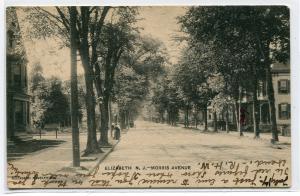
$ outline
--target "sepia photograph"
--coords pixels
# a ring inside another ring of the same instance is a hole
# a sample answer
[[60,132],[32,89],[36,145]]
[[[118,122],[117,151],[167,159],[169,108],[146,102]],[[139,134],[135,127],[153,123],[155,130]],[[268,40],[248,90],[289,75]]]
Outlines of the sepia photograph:
[[289,7],[283,5],[255,6],[207,6],[203,5],[187,6],[54,6],[9,6],[5,8],[6,58],[6,138],[7,186],[8,190],[33,189],[187,189],[212,188],[288,188],[292,187],[291,142],[290,11]]

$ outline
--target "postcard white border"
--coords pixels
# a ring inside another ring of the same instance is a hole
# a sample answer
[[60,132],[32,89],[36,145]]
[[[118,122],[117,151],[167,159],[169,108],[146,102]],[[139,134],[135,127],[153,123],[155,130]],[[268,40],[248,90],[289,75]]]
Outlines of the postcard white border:
[[[300,191],[300,158],[299,146],[300,138],[300,92],[299,88],[300,84],[300,41],[299,37],[300,33],[300,4],[298,0],[267,0],[263,1],[259,0],[178,0],[108,0],[101,1],[97,0],[11,0],[2,0],[0,3],[0,27],[3,27],[0,31],[1,48],[0,49],[1,62],[0,71],[0,95],[1,99],[0,106],[1,110],[0,115],[0,135],[2,147],[0,147],[1,160],[0,169],[1,177],[0,179],[1,193],[29,193],[39,193],[41,192],[50,194],[59,192],[64,193],[72,193],[72,194],[81,192],[90,193],[117,193],[121,192],[126,193],[138,193],[145,192],[149,193],[158,192],[168,192],[173,195],[179,193],[187,192],[191,193],[200,192],[209,192],[222,193],[230,191],[237,192],[233,194],[238,194],[242,192],[263,192],[271,194],[290,191]],[[290,8],[291,20],[291,34],[290,38],[291,42],[291,108],[292,117],[291,121],[292,135],[292,187],[289,189],[262,189],[258,188],[252,189],[241,189],[237,188],[227,189],[209,189],[205,188],[193,189],[111,189],[107,190],[101,189],[69,189],[65,190],[59,189],[42,189],[18,190],[12,191],[7,189],[6,182],[6,96],[6,84],[5,39],[5,8],[8,6],[49,6],[58,5],[62,6],[67,5],[111,5],[150,6],[164,6],[168,5],[171,6],[206,5],[285,5]]]

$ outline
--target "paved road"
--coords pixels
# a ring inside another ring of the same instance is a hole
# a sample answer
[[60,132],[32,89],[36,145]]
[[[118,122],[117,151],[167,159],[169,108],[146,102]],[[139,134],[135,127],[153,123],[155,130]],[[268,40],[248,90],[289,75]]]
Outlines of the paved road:
[[[141,121],[138,121],[135,129],[130,129],[127,133],[123,135],[120,142],[115,149],[100,165],[114,165],[119,164],[123,165],[140,164],[187,164],[187,163],[207,160],[211,161],[230,160],[255,160],[259,159],[268,160],[286,159],[289,160],[290,154],[290,145],[280,145],[280,149],[271,145],[268,139],[264,140],[263,139],[255,140],[250,137],[244,137],[240,138],[238,134],[214,133],[204,133],[199,131],[199,130],[187,129],[180,127],[173,127],[163,124],[159,124]],[[284,138],[287,142],[290,138]]]
[[[225,184],[218,178],[224,178],[224,176],[216,176],[213,166],[210,164],[210,169],[204,172],[206,176],[194,178],[203,163],[220,163],[224,160],[224,165],[232,161],[239,164],[233,166],[233,170],[240,171],[247,171],[245,164],[251,162],[249,167],[256,168],[255,166],[251,165],[252,161],[258,160],[269,161],[273,160],[278,161],[284,159],[289,161],[290,157],[290,145],[280,145],[280,150],[271,145],[268,140],[263,139],[259,140],[255,140],[250,137],[244,137],[240,138],[238,135],[222,133],[200,132],[199,130],[187,129],[180,127],[173,127],[166,125],[140,121],[142,122],[137,122],[137,127],[122,135],[120,143],[116,147],[99,166],[96,175],[85,180],[83,187],[89,187],[96,183],[95,188],[110,186],[114,188],[143,187],[185,187],[184,178],[188,178],[188,186],[193,187],[207,187],[212,186],[221,187],[242,186],[249,187],[249,184],[241,184],[237,185],[232,181],[229,183]],[[250,175],[249,178],[255,179],[257,184],[260,178],[256,178]],[[191,177],[183,176],[186,171]],[[173,181],[169,184],[165,182],[169,180]],[[228,179],[232,180],[234,178],[230,177]],[[271,168],[269,165],[265,168]]]
[[[90,188],[121,187],[126,188],[130,186],[135,187],[148,187],[152,186],[161,187],[177,187],[181,184],[182,172],[190,170],[183,167],[191,167],[195,172],[200,167],[198,163],[202,162],[227,161],[236,161],[247,162],[253,160],[277,160],[284,159],[289,161],[290,157],[290,151],[289,138],[285,138],[285,144],[275,147],[271,145],[268,139],[255,140],[250,137],[239,137],[237,133],[228,134],[224,133],[200,132],[199,130],[187,129],[180,127],[173,127],[166,125],[140,121],[137,126],[121,136],[121,140],[114,149],[94,171],[94,175],[90,175],[78,177],[61,170],[59,179],[45,179],[41,178],[34,186],[31,181],[26,181],[26,187],[29,188],[33,186],[38,187],[56,188],[66,182],[68,188]],[[71,148],[71,137],[64,138],[66,142],[54,148],[50,148],[24,157],[25,158],[11,162],[21,171],[38,171],[40,176],[49,175],[53,175],[60,167],[70,165],[72,159]],[[161,184],[154,180],[170,180],[171,176],[156,176],[161,174],[156,173],[151,175],[152,171],[161,172],[165,171],[164,175],[168,175],[171,171],[172,179],[177,179],[175,184]],[[24,188],[24,185],[19,183],[18,178],[11,182],[10,186],[15,187]],[[198,183],[193,180],[191,187],[206,187],[210,185]],[[17,170],[12,169],[8,175],[16,176]],[[84,146],[85,136],[81,135],[82,146]],[[220,180],[214,186],[224,186]],[[155,168],[158,167],[172,167],[172,169],[167,169]],[[82,162],[82,167],[85,164],[93,164],[88,162]],[[145,179],[147,182],[136,185]],[[213,173],[207,175],[207,177],[213,176]],[[139,176],[135,176],[137,170]],[[212,169],[207,172],[213,172]],[[47,183],[51,180],[51,184]],[[120,166],[123,168],[116,168]]]

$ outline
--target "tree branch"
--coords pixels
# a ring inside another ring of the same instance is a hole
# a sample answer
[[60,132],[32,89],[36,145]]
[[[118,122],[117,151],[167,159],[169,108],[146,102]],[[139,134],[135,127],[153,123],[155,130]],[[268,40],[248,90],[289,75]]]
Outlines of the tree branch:
[[62,22],[69,33],[70,29],[70,23],[69,22],[65,16],[65,15],[60,9],[58,6],[55,6],[56,9],[60,16],[62,20]]
[[54,19],[59,22],[63,25],[62,21],[56,16],[45,10],[41,8],[34,8],[34,9],[45,17],[54,25],[63,33],[64,33],[64,34],[69,40],[69,35],[68,31],[66,31],[59,25],[57,25],[59,24],[52,19]]
[[34,7],[35,10],[41,13],[41,11],[46,13],[48,15],[52,17],[58,21],[59,22],[63,24],[63,22],[59,17],[44,9],[40,7]]

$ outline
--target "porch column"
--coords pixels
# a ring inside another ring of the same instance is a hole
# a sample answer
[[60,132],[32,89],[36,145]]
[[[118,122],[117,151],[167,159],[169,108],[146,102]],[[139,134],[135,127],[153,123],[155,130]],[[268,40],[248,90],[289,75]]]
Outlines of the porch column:
[[257,123],[261,124],[262,120],[262,104],[259,104],[259,111],[260,113],[259,118],[259,122]]

